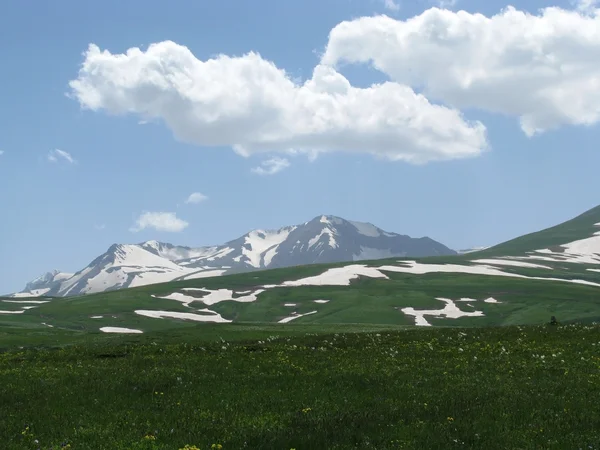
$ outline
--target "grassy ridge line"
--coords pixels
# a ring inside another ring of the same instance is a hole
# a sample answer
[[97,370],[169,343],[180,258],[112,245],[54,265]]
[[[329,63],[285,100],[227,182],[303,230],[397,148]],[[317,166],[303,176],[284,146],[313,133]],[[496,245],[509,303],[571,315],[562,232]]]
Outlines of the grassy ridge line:
[[57,350],[30,350],[0,354],[0,441],[7,450],[39,448],[47,450],[51,444],[69,443],[72,449],[147,449],[180,449],[187,443],[205,450],[218,443],[225,449],[451,449],[455,448],[516,449],[599,448],[600,407],[596,395],[600,377],[598,326],[579,326],[458,329],[420,329],[409,332],[377,332],[320,336],[272,337],[251,342],[207,342],[190,333],[179,343],[173,336],[137,344],[122,336],[110,342],[86,343]]
[[[389,280],[365,278],[356,281],[350,286],[311,286],[273,289],[261,294],[257,302],[245,303],[230,301],[215,304],[209,307],[229,319],[246,323],[258,323],[271,322],[274,327],[285,325],[272,323],[296,311],[302,314],[317,309],[318,313],[297,319],[294,324],[312,324],[325,328],[355,323],[370,324],[383,324],[389,327],[414,325],[414,318],[403,313],[399,309],[405,307],[413,307],[418,310],[443,308],[444,304],[435,298],[441,297],[455,299],[466,297],[478,299],[472,308],[466,303],[459,304],[463,311],[484,311],[484,317],[465,317],[457,319],[436,319],[429,316],[428,321],[436,326],[478,326],[546,323],[551,315],[555,315],[561,320],[594,320],[600,316],[600,302],[598,288],[568,283],[541,281],[505,277],[439,273],[420,275],[389,273]],[[135,309],[150,309],[187,312],[194,312],[178,302],[150,297],[158,286],[147,286],[142,288],[97,294],[76,298],[60,298],[18,315],[0,316],[0,345],[8,345],[23,340],[36,343],[65,339],[69,332],[75,336],[79,333],[100,334],[99,327],[116,326],[139,329],[145,332],[164,331],[180,328],[197,327],[195,323],[173,319],[153,319],[134,314]],[[486,304],[482,300],[491,296],[502,303]],[[160,295],[174,292],[168,286],[162,285]],[[315,304],[314,299],[329,299],[327,304]],[[198,286],[206,286],[205,280],[195,280]],[[297,304],[294,308],[284,307],[285,302]],[[90,319],[95,315],[103,315],[103,319]],[[52,324],[54,328],[45,327],[42,322]],[[196,307],[203,308],[199,302]]]
[[600,223],[600,206],[597,206],[570,220],[549,228],[522,236],[516,238],[484,250],[473,253],[477,258],[481,257],[502,256],[517,256],[522,255],[526,252],[540,249],[549,248],[593,236],[594,231],[599,231],[600,227],[595,227],[595,223]]

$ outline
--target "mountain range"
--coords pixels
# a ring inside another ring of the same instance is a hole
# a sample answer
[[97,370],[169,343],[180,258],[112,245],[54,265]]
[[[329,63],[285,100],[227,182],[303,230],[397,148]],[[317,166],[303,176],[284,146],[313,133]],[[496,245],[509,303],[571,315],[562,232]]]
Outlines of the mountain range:
[[[256,230],[220,246],[191,248],[150,241],[134,245],[114,245],[81,271],[71,274],[54,271],[28,284],[26,291],[0,299],[0,327],[15,331],[17,342],[32,329],[42,339],[55,339],[55,331],[73,336],[83,333],[144,333],[186,327],[193,323],[318,323],[321,327],[334,324],[377,324],[383,326],[448,326],[540,324],[555,316],[563,323],[574,321],[592,323],[600,321],[600,207],[596,207],[564,223],[487,248],[458,253],[428,238],[416,239],[384,231],[370,224],[351,222],[334,216],[320,216],[303,224],[272,231]],[[256,270],[294,265],[276,270]]]
[[369,223],[349,221],[339,217],[322,215],[300,225],[288,226],[275,230],[254,230],[238,238],[221,245],[193,248],[154,241],[149,241],[138,244],[114,244],[103,254],[99,256],[83,269],[75,273],[67,273],[56,270],[47,273],[27,284],[23,291],[11,295],[15,297],[42,296],[73,296],[178,280],[210,277],[261,269],[279,268],[318,263],[332,263],[398,257],[454,256],[457,252],[427,237],[417,238],[385,231]]

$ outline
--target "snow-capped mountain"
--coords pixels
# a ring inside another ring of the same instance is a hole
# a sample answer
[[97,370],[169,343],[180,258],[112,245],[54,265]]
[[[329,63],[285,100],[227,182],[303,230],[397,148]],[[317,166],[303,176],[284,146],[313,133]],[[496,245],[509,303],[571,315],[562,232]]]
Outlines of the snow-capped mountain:
[[237,239],[216,246],[193,248],[152,241],[136,244],[114,244],[82,270],[74,274],[68,274],[57,271],[50,272],[27,284],[26,288],[15,296],[32,295],[71,296],[170,281],[206,277],[258,269],[286,267],[307,264],[352,261],[393,257],[419,257],[457,254],[452,250],[428,237],[416,238],[384,231],[369,223],[355,222],[332,216],[319,216],[301,225],[284,227],[277,230],[253,230]]
[[57,291],[60,287],[62,282],[70,278],[75,274],[69,273],[64,273],[57,270],[48,272],[26,284],[25,288],[21,293],[13,294],[14,297],[27,296],[35,296],[52,295],[51,292]]

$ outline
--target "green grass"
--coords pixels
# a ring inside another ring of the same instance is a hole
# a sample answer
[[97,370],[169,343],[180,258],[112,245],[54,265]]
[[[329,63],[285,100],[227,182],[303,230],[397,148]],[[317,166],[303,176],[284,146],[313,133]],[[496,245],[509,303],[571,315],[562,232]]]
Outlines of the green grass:
[[561,224],[533,233],[528,234],[467,256],[486,257],[493,256],[522,255],[526,252],[541,249],[554,247],[563,244],[590,237],[600,229],[594,225],[600,222],[600,205],[574,218]]
[[[0,441],[5,450],[45,449],[67,442],[72,450],[178,449],[189,443],[205,450],[218,443],[225,449],[451,449],[455,448],[496,449],[600,449],[600,405],[597,395],[600,384],[600,328],[596,325],[424,329],[386,330],[384,326],[366,333],[343,333],[362,329],[360,325],[233,325],[203,325],[137,336],[87,336],[77,344],[55,349],[25,349],[0,353]],[[314,335],[317,330],[330,334]]]
[[[410,307],[417,309],[441,309],[444,305],[437,297],[455,300],[466,297],[478,300],[470,307],[465,303],[458,304],[463,311],[482,311],[485,316],[454,319],[435,319],[430,316],[427,321],[437,326],[488,326],[545,323],[553,314],[563,321],[600,319],[600,298],[597,294],[599,288],[563,282],[453,273],[433,273],[422,275],[388,272],[389,279],[360,278],[349,286],[307,286],[270,289],[260,294],[257,301],[246,303],[227,301],[211,305],[210,309],[235,322],[244,323],[275,323],[295,311],[299,313],[318,312],[293,321],[301,324],[328,325],[353,323],[366,325],[407,326],[414,325],[414,318],[401,312],[401,308]],[[265,284],[275,284],[321,273],[331,266],[306,266],[302,267],[248,273],[216,278],[175,282],[76,297],[58,298],[20,314],[0,315],[0,347],[22,342],[22,345],[55,344],[78,340],[88,334],[101,335],[100,328],[106,326],[127,327],[141,330],[145,333],[195,327],[193,322],[169,318],[157,319],[136,315],[134,310],[141,309],[193,312],[206,306],[200,302],[195,302],[188,309],[179,302],[152,297],[178,292],[182,287],[192,287],[214,289],[225,287],[241,291]],[[569,278],[568,271],[558,268],[552,271],[540,269],[523,269],[523,273],[529,276]],[[491,296],[502,303],[489,305],[481,300]],[[600,274],[589,272],[588,280],[600,281]],[[0,303],[2,308],[17,308],[17,304]],[[329,303],[317,304],[315,299],[327,299]],[[293,308],[284,306],[287,302],[297,304]],[[574,279],[586,276],[570,274]],[[100,314],[102,319],[91,319]]]

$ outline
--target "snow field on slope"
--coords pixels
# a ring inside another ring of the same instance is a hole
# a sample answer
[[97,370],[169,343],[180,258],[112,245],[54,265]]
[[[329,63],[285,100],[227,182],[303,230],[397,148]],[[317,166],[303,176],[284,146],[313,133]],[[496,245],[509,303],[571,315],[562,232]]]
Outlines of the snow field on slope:
[[[248,302],[254,302],[262,292],[279,287],[302,286],[349,286],[351,282],[361,276],[372,278],[389,279],[385,272],[409,273],[418,275],[437,272],[446,273],[461,273],[475,275],[497,276],[546,281],[554,281],[581,284],[600,287],[599,283],[583,280],[574,280],[546,277],[532,277],[515,273],[505,272],[488,264],[471,265],[447,264],[424,264],[409,260],[410,261],[398,261],[398,265],[385,265],[377,267],[370,267],[360,264],[351,264],[346,266],[329,269],[318,275],[294,280],[285,281],[281,284],[257,286],[255,291],[243,291],[244,295],[234,298],[234,294],[239,294],[230,289],[185,288],[181,291],[203,293],[197,298],[177,292],[159,298],[178,301],[188,308],[192,302],[199,301],[208,306],[225,301]],[[410,307],[401,310],[404,314],[414,316],[417,325],[425,325],[428,321],[423,317],[428,315],[443,316],[448,318],[467,317],[480,317],[484,313],[480,311],[463,312],[455,305],[454,301],[441,297],[437,299],[446,302],[446,306],[442,309],[436,310],[424,310],[420,311]],[[493,264],[524,265],[520,262],[491,259],[474,260],[474,262]],[[302,316],[295,313],[281,320],[289,321]],[[166,315],[164,311],[155,313],[155,317],[177,317]],[[526,267],[546,267],[541,265],[524,263]],[[493,297],[483,301],[487,303],[498,303]],[[474,299],[466,298],[456,301],[475,302]],[[325,300],[313,300],[314,303],[325,303]],[[215,311],[205,310],[214,315],[218,315]],[[195,319],[190,320],[205,320],[205,316]],[[289,303],[284,306],[296,306],[296,304]],[[221,317],[213,321],[226,320]],[[191,314],[189,313],[168,313],[172,314]],[[309,313],[315,315],[318,311]]]
[[8,303],[16,303],[20,304],[23,303],[38,304],[42,304],[47,303],[50,301],[48,300],[43,301],[41,300],[2,300],[3,302]]
[[[402,308],[401,310],[404,314],[414,316],[415,318],[415,325],[420,326],[432,326],[425,318],[425,316],[431,316],[438,317],[443,316],[450,319],[455,319],[463,317],[481,317],[485,314],[481,311],[472,311],[468,312],[460,310],[454,302],[453,300],[445,298],[438,297],[435,299],[446,303],[444,308],[435,310],[416,310],[412,307]],[[501,303],[492,298],[489,298],[483,301],[489,303]],[[473,299],[460,299],[460,301],[477,301]]]
[[[600,264],[600,231],[597,231],[590,237],[582,239],[559,245],[564,251],[557,252],[547,248],[543,249],[539,249],[526,256],[520,257],[511,257],[514,259],[529,259],[550,261],[557,262],[565,262],[581,264]],[[599,222],[594,226],[600,226]]]
[[[86,280],[85,287],[81,289],[83,293],[101,292],[108,286],[123,286],[131,275],[134,277],[128,287],[136,287],[170,281],[174,278],[192,273],[198,269],[190,269],[182,267],[171,261],[135,245],[120,245],[115,252],[115,260],[95,276]],[[80,273],[69,279],[66,285],[61,288],[62,293],[67,293],[89,274],[91,269],[89,266]]]
[[135,313],[139,315],[154,318],[163,318],[163,317],[203,322],[226,323],[233,322],[224,318],[216,312],[206,309],[202,309],[198,312],[205,312],[208,314],[201,314],[177,312],[150,310],[135,310]]
[[278,323],[287,323],[298,318],[309,315],[317,313],[316,309],[315,311],[308,312],[303,314],[293,313],[292,314],[292,315],[278,321]]
[[[250,265],[256,268],[262,267],[261,263],[264,259],[264,265],[268,265],[276,253],[276,249],[272,249],[282,243],[296,227],[290,227],[275,231],[256,230],[249,233],[245,238],[244,243],[249,245],[251,249],[247,249],[245,245],[242,248],[242,254],[248,258]],[[271,249],[271,250],[267,256],[266,254],[264,253]],[[266,260],[268,255],[269,261],[267,262]]]
[[11,298],[20,298],[35,297],[42,296],[47,293],[50,289],[51,288],[44,288],[42,289],[35,289],[29,292],[25,292],[15,293],[10,295]]
[[102,327],[101,326],[100,331],[107,333],[132,333],[137,334],[144,333],[140,330],[127,328],[119,327]]
[[[253,291],[243,291],[245,295],[234,298],[234,291],[229,289],[183,288],[182,290],[189,292],[193,291],[205,294],[200,297],[187,296],[181,293],[175,293],[158,298],[170,299],[182,302],[186,306],[195,301],[199,301],[208,306],[225,301],[250,302],[256,301],[259,294],[267,290],[279,287],[300,286],[349,286],[351,281],[361,276],[372,278],[388,279],[384,272],[393,272],[419,274],[438,272],[510,277],[515,278],[565,282],[590,285],[600,287],[600,284],[581,280],[569,280],[556,278],[534,277],[505,272],[495,267],[484,265],[424,264],[413,261],[398,261],[399,265],[385,265],[377,267],[368,267],[364,265],[354,264],[342,267],[329,269],[318,275],[295,280],[285,281],[278,285],[267,285],[259,286]],[[427,315],[444,316],[450,318],[469,316],[475,317],[483,315],[482,311],[465,312],[460,310],[452,300],[439,298],[446,303],[445,308],[438,310],[426,310],[420,311],[410,307],[401,309],[405,314],[414,316],[417,323],[423,325],[427,320],[423,317]],[[501,303],[491,297],[482,301],[486,303]],[[456,301],[467,302],[476,302],[477,300],[469,298],[462,298]],[[312,300],[316,303],[325,303],[327,300]],[[298,316],[295,314],[285,319],[292,320]],[[296,306],[296,303],[287,303],[283,306]]]
[[553,268],[549,266],[542,265],[520,261],[500,259],[477,259],[470,262],[489,265],[500,265],[521,267],[528,268],[540,268],[544,269],[553,270]]
[[0,310],[0,314],[22,314],[27,310],[32,309],[37,307],[41,304],[48,303],[50,300],[1,300],[2,302],[10,304],[14,304],[20,307],[20,310],[10,310],[8,311],[4,310]]

